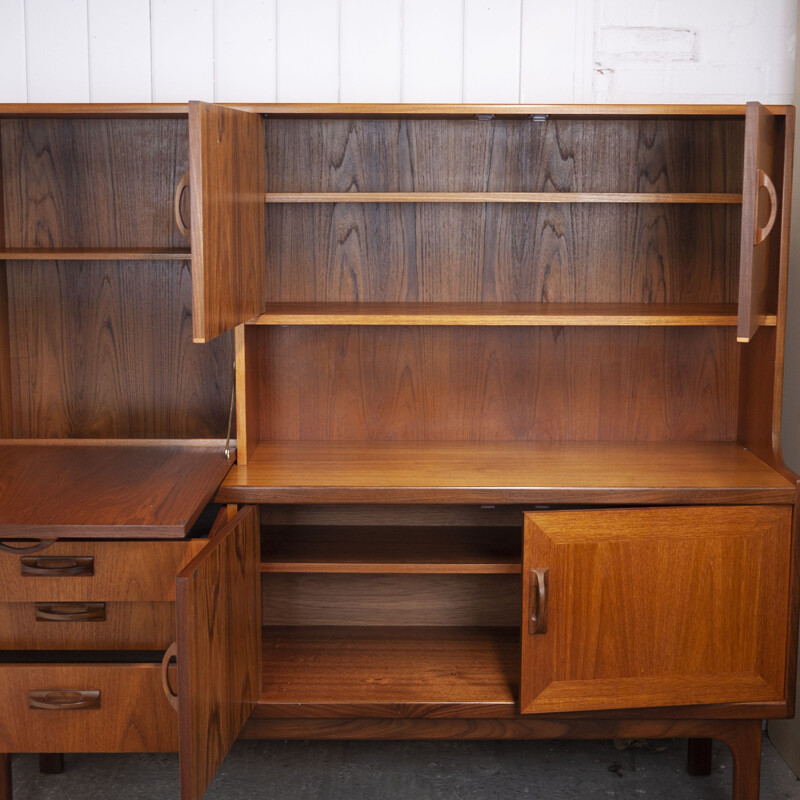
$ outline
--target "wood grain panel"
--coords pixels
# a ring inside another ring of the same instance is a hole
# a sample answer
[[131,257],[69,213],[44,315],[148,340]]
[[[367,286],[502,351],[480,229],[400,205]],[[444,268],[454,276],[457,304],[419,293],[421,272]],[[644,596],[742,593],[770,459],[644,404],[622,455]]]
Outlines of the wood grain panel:
[[185,244],[174,222],[172,210],[174,188],[188,165],[188,130],[186,120],[146,119],[50,119],[7,119],[0,122],[6,210],[6,247],[180,247]]
[[[302,705],[309,704],[316,706],[310,713],[337,715],[337,707],[348,706],[351,713],[358,716],[357,706],[363,706],[363,715],[437,716],[455,712],[463,704],[473,704],[473,712],[481,717],[480,705],[495,707],[485,713],[498,713],[498,706],[512,706],[516,696],[518,675],[519,637],[517,628],[330,628],[265,628],[263,648],[263,686],[258,706],[258,715],[280,714],[290,700],[296,710],[286,709],[283,714],[306,716]],[[429,703],[438,706],[438,710],[422,708]]]
[[[9,316],[7,272],[5,261],[0,260],[0,437],[8,437],[12,435],[13,429],[13,418],[11,348]],[[6,246],[5,227],[4,192],[2,188],[4,184],[2,158],[0,158],[0,250],[4,250]],[[2,128],[0,124],[0,154],[2,151]]]
[[[0,612],[0,649],[31,650],[81,650],[112,649],[141,650],[166,650],[175,639],[175,610],[173,602],[125,602],[105,602],[105,619],[101,621],[36,621],[36,603],[3,603]],[[80,607],[81,604],[65,604]]]
[[745,129],[741,119],[678,120],[674,119],[646,120],[551,119],[547,121],[452,119],[448,120],[282,119],[269,117],[264,127],[266,192],[401,192],[405,191],[510,192],[741,192],[742,181],[741,160]]
[[[81,665],[7,664],[0,666],[0,699],[4,712],[0,719],[0,748],[6,752],[174,752],[178,746],[178,727],[177,718],[163,693],[161,686],[160,664]],[[100,692],[100,707],[96,709],[58,710],[53,711],[28,708],[28,693],[32,690],[96,690]]]
[[[776,118],[760,103],[752,102],[747,104],[745,134],[742,220],[741,231],[739,291],[739,318],[738,339],[744,342],[750,341],[760,324],[760,320],[768,311],[768,290],[771,255],[780,225],[764,240],[760,242],[760,231],[765,227],[770,216],[771,201],[760,188],[759,173],[763,172],[767,179],[774,182],[777,178],[774,160]],[[773,208],[772,213],[781,211]]]
[[211,104],[192,102],[189,107],[191,208],[192,226],[194,340],[201,343],[213,338],[259,313],[264,300],[264,284],[263,123],[259,116]]
[[196,800],[201,797],[255,705],[261,689],[261,638],[259,590],[259,529],[257,509],[246,506],[220,531],[203,551],[179,573],[176,583],[178,634],[178,685],[180,728],[180,775],[182,800]]
[[185,444],[175,442],[136,444],[97,443],[49,445],[7,440],[0,443],[0,534],[5,538],[79,538],[116,537],[124,538],[183,537],[191,528],[230,466],[219,443]]
[[259,418],[247,422],[259,430],[259,440],[586,441],[733,440],[736,432],[737,362],[733,330],[720,328],[691,328],[353,327],[259,327],[251,338],[256,347],[248,355],[248,372],[258,370],[260,391]]
[[632,443],[548,442],[290,442],[259,444],[248,466],[234,466],[217,493],[218,502],[407,503],[634,503],[794,503],[796,486],[742,447],[732,443],[700,442]]
[[722,303],[735,301],[740,209],[732,206],[594,205],[370,204],[271,205],[266,208],[267,302],[475,302]]
[[[523,713],[538,713],[784,699],[792,508],[788,506],[604,510],[528,514],[526,520],[523,565],[523,633],[520,708]],[[535,602],[525,576],[535,568],[549,568],[545,632],[534,634],[527,624]]]
[[233,379],[233,338],[228,335],[200,348],[191,341],[191,271],[188,263],[154,262],[8,262],[12,365],[14,373],[14,434],[19,437],[166,438],[225,437]]
[[270,573],[262,576],[262,625],[274,626],[512,626],[518,621],[520,602],[519,575],[424,575],[314,574]]
[[126,541],[62,541],[54,543],[33,556],[44,561],[44,566],[53,566],[52,560],[92,557],[92,575],[22,575],[22,555],[0,552],[0,583],[3,587],[3,600],[19,603],[34,603],[38,601],[61,602],[104,602],[111,601],[156,602],[175,601],[175,574],[207,544],[202,538],[177,541],[144,542]]

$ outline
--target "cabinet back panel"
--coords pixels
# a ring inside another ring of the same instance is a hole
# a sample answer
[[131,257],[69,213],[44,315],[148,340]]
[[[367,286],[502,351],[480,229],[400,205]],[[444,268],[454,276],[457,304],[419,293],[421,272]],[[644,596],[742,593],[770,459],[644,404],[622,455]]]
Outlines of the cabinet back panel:
[[740,207],[719,205],[511,204],[370,204],[267,205],[266,215],[267,302],[581,302],[728,303],[737,301]]
[[696,192],[742,192],[744,119],[691,120],[665,119],[597,120],[513,120],[283,119],[265,119],[265,184],[267,192],[417,191]]
[[408,327],[260,327],[250,330],[247,370],[261,389],[255,425],[260,440],[307,441],[322,440],[537,441],[602,441],[735,440],[738,366],[734,328]]
[[14,435],[19,437],[184,438],[225,436],[232,383],[233,339],[230,333],[202,346],[191,343],[191,276],[187,262],[34,262],[12,261],[7,263],[14,405]]
[[188,131],[186,119],[10,119],[0,121],[4,183],[6,247],[187,247],[173,219],[173,193],[182,173],[188,168]]

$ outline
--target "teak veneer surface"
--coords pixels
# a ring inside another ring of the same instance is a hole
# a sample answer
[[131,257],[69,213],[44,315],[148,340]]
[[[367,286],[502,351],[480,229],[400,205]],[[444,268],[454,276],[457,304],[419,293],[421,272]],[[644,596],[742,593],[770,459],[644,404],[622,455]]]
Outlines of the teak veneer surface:
[[[247,324],[266,325],[410,325],[438,326],[453,325],[518,326],[522,325],[543,326],[559,325],[584,326],[737,326],[737,308],[735,304],[595,303],[511,303],[268,303],[259,316]],[[774,327],[777,317],[773,314],[765,317],[763,324]]]
[[465,714],[484,716],[500,715],[515,703],[519,669],[519,632],[514,628],[344,628],[330,627],[274,628],[263,628],[262,690],[254,716],[342,716],[343,712],[353,716],[399,716]]
[[237,465],[227,475],[216,495],[221,502],[627,502],[635,503],[674,502],[794,502],[795,486],[738,444],[722,442],[619,443],[615,442],[404,442],[260,442],[246,466]]
[[162,260],[178,260],[185,261],[191,259],[191,252],[189,248],[148,248],[144,247],[118,248],[42,248],[26,247],[0,250],[0,259],[33,261],[42,260],[52,261],[97,260],[127,261]]
[[740,204],[743,198],[740,194],[730,193],[606,192],[413,192],[329,192],[288,193],[284,192],[265,193],[265,203],[463,203],[633,203]]
[[220,443],[179,445],[174,442],[160,445],[115,444],[111,443],[64,445],[53,447],[7,440],[0,444],[0,535],[7,537],[181,537],[185,535],[230,467]]

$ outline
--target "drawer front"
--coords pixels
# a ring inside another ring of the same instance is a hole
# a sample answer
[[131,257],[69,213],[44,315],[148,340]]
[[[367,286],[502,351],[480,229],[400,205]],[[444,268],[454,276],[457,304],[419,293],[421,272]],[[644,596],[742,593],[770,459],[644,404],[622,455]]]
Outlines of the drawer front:
[[178,717],[162,693],[160,664],[88,665],[84,664],[66,665],[15,664],[0,666],[0,702],[4,711],[0,717],[0,752],[153,752],[176,751],[178,744]]
[[100,649],[165,650],[175,638],[175,607],[173,602],[44,602],[32,603],[0,603],[0,649],[62,650],[75,649],[87,650]]
[[790,506],[743,506],[586,510],[526,513],[523,564],[522,667],[520,705],[523,714],[724,703],[768,702],[785,700],[789,620],[792,510]]
[[101,541],[95,542],[58,542],[33,555],[0,552],[0,600],[11,602],[54,602],[175,601],[175,577],[178,571],[202,549],[208,540],[195,539],[164,542]]

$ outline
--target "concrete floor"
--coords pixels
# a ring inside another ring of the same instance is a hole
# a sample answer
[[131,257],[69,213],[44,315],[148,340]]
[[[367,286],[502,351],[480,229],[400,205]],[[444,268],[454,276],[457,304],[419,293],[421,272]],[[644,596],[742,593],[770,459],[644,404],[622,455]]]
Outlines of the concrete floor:
[[[210,800],[249,800],[262,797],[271,800],[406,800],[413,797],[428,800],[542,799],[597,798],[623,800],[730,800],[732,763],[727,747],[715,743],[712,776],[693,779],[685,772],[686,744],[684,740],[652,741],[620,749],[612,742],[356,742],[237,742],[217,775],[206,797]],[[18,756],[13,759],[15,800],[99,800],[170,799],[178,797],[177,755],[67,755],[65,772],[60,775],[40,775],[36,756]],[[763,751],[761,800],[800,799],[800,783],[765,737]]]

